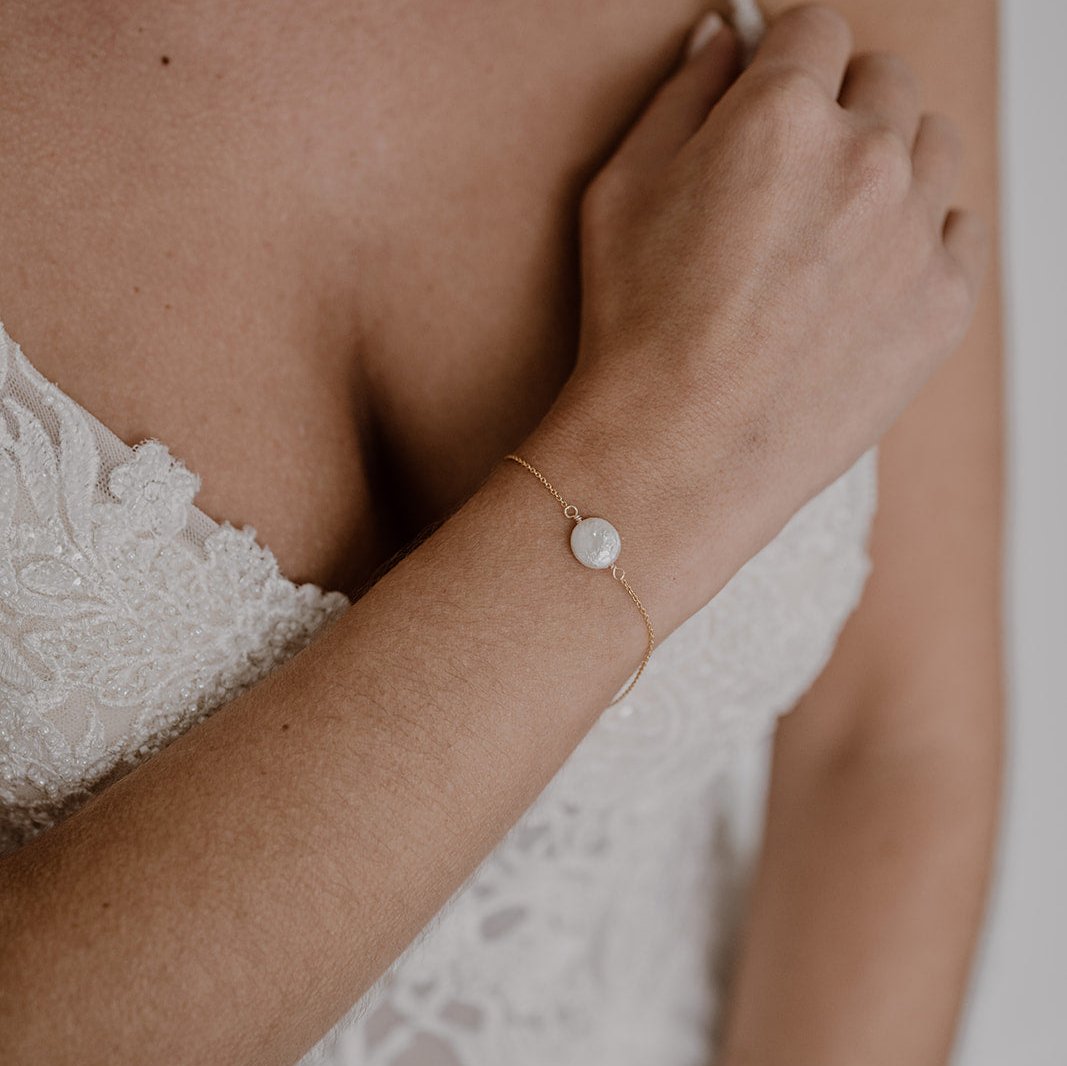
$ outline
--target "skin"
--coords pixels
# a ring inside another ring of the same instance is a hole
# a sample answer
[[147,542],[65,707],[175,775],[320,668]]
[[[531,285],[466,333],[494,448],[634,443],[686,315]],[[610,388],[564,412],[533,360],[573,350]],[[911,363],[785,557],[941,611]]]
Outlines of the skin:
[[[639,13],[622,5],[606,14],[577,15],[574,37],[520,35],[542,83],[584,93],[584,109],[521,93],[513,64],[464,90],[433,67],[460,40],[493,56],[513,38],[519,8],[494,21],[433,27],[391,10],[405,32],[401,60],[429,77],[425,87],[368,62],[351,72],[352,37],[280,34],[255,14],[209,39],[150,7],[112,22],[60,23],[122,60],[104,68],[78,58],[44,7],[23,12],[5,69],[8,136],[3,214],[16,273],[4,281],[5,322],[40,368],[130,441],[152,431],[204,476],[199,503],[214,516],[253,522],[290,577],[356,589],[412,534],[474,494],[465,508],[386,576],[328,636],[51,833],[0,864],[9,959],[21,988],[6,989],[5,1047],[47,1049],[56,1063],[97,1026],[105,1062],[137,1061],[147,1045],[173,1061],[285,1062],[310,1043],[422,924],[544,784],[641,653],[643,632],[618,612],[610,582],[573,598],[573,569],[548,570],[533,607],[547,623],[529,647],[530,590],[500,582],[509,560],[493,553],[495,524],[535,503],[538,486],[496,474],[479,489],[494,460],[538,426],[526,445],[580,495],[594,493],[627,532],[628,566],[641,573],[663,634],[692,610],[693,583],[678,580],[694,535],[709,532],[678,525],[673,543],[616,487],[611,468],[573,462],[574,439],[607,440],[640,486],[652,436],[614,440],[610,412],[621,399],[590,369],[548,420],[543,416],[573,366],[578,322],[570,232],[578,195],[641,103],[670,66],[692,8]],[[793,790],[778,807],[818,828],[861,789],[892,720],[888,707],[932,699],[934,670],[874,698],[842,679],[835,699],[828,678],[895,677],[869,668],[874,640],[833,664],[793,721],[813,722],[784,781],[825,783],[822,794]],[[766,939],[782,932],[782,894],[763,890],[755,910],[730,1052],[744,1062],[796,1033],[759,1015],[755,1007],[774,970]],[[702,559],[700,595],[705,601],[788,515],[787,500],[736,496],[747,521],[715,531],[716,557]],[[947,905],[915,891],[913,914],[947,931],[935,954],[961,973],[974,921],[944,922]],[[960,823],[946,800],[944,830],[899,849],[898,883],[913,887]],[[739,470],[740,423],[727,419],[702,436],[730,460],[708,466],[717,506]],[[434,635],[415,663],[391,651],[412,594],[446,609],[418,622]],[[649,353],[586,345],[585,367],[613,358],[611,380],[639,380]],[[384,246],[371,209],[415,210],[411,250]],[[593,616],[617,618],[596,671],[574,650]],[[885,788],[865,824],[838,835],[838,855],[853,856],[877,814],[891,820],[901,791]],[[525,128],[548,137],[539,168],[505,134],[525,106]],[[559,528],[547,521],[525,530],[524,555],[550,559]],[[823,1007],[804,1025],[850,1049],[842,1012]],[[505,639],[494,659],[471,658],[488,608]],[[885,903],[874,891],[857,897],[856,944]],[[952,779],[984,798],[990,782],[963,760]],[[930,1045],[951,1026],[951,1004],[924,1014]],[[495,141],[478,106],[489,88],[502,94]],[[351,33],[372,35],[385,17],[371,10],[354,12]],[[949,623],[967,641],[973,608],[953,602]],[[912,616],[899,604],[892,642],[902,656]],[[241,1020],[216,1006],[231,987],[243,988]],[[937,362],[933,341],[912,366],[916,386]],[[448,125],[426,106],[448,88]],[[980,550],[957,564],[972,580],[985,560]],[[476,151],[481,187],[460,196]],[[326,860],[338,835],[363,846]],[[897,413],[884,397],[866,431]],[[853,774],[820,774],[827,752]],[[777,847],[794,880],[804,882],[788,847]],[[174,41],[165,63],[145,39]],[[356,150],[374,132],[381,160]],[[175,1019],[204,1018],[195,1040]],[[810,492],[834,472],[805,470]],[[952,914],[972,879],[954,880]],[[576,701],[557,707],[561,680]],[[835,991],[816,964],[812,984]],[[384,492],[385,471],[405,492]],[[981,871],[980,846],[965,851]]]
[[[765,841],[754,883],[722,1061],[725,1066],[887,1064],[926,1066],[948,1061],[990,885],[997,833],[1003,762],[1004,684],[1001,647],[1002,457],[1003,430],[1001,301],[996,252],[997,186],[996,3],[900,1],[887,6],[840,0],[860,50],[891,50],[906,59],[921,81],[921,105],[954,116],[966,145],[957,197],[991,223],[994,258],[966,338],[881,442],[878,507],[870,547],[874,568],[859,608],[846,625],[827,669],[776,733]],[[944,41],[952,40],[952,62],[945,62]]]

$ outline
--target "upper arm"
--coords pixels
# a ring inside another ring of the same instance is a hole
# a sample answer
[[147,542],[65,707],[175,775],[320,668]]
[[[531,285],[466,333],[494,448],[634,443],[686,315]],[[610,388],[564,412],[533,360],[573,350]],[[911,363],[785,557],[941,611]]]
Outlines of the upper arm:
[[[957,203],[982,215],[994,237],[994,250],[972,325],[963,344],[941,367],[881,443],[878,505],[870,546],[874,566],[860,606],[848,622],[827,669],[783,726],[778,743],[802,753],[838,751],[876,736],[880,751],[961,750],[969,741],[993,751],[1001,698],[1000,623],[1002,459],[1002,381],[1000,296],[997,248],[997,8],[995,0],[838,0],[834,5],[853,26],[857,51],[892,50],[905,57],[920,78],[924,110],[944,112],[960,126],[966,148]],[[788,4],[775,0],[764,5],[770,15]]]

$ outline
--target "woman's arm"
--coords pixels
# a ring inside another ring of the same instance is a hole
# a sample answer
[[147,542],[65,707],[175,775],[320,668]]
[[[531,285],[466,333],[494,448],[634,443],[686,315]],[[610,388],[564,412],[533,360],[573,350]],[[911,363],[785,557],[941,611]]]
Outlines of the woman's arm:
[[[623,589],[607,575],[585,571],[566,553],[566,523],[546,490],[514,463],[501,463],[471,499],[302,652],[61,823],[0,862],[0,1043],[7,1064],[290,1063],[348,1008],[460,885],[560,766],[644,651],[644,628]],[[971,214],[948,212],[954,187],[950,142],[933,127],[918,160],[871,121],[886,102],[874,83],[850,109],[835,100],[850,59],[847,27],[825,11],[782,18],[716,107],[732,47],[727,34],[669,78],[586,194],[582,212],[583,307],[577,368],[551,412],[521,449],[574,502],[619,523],[627,572],[664,637],[694,612],[807,501],[880,437],[962,335],[972,311],[984,260],[982,230]]]
[[[264,1066],[294,1062],[359,996],[441,906],[559,767],[644,651],[644,629],[621,587],[605,573],[584,572],[566,552],[566,519],[531,475],[507,462],[466,505],[298,655],[61,823],[0,862],[0,1047],[4,1064],[205,1064]],[[577,421],[556,419],[524,448],[578,501],[597,499],[628,535],[630,578],[668,630],[670,544],[608,485],[617,479]],[[633,550],[643,540],[664,553],[658,562]]]
[[[881,444],[880,501],[871,546],[875,566],[864,596],[822,677],[779,728],[774,753],[767,831],[743,944],[723,1066],[935,1065],[946,1062],[987,893],[1001,775],[1002,691],[1000,636],[1001,470],[1001,332],[999,290],[994,268],[965,343],[939,371]],[[958,120],[967,148],[960,200],[994,224],[997,216],[996,9],[993,0],[898,0],[894,3],[840,0],[863,47],[892,48],[908,59],[922,81],[924,103]]]

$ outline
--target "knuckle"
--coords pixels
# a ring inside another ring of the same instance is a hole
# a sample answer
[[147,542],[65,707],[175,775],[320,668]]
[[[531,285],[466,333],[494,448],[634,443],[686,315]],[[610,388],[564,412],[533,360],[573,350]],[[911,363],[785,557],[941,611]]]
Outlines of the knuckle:
[[791,29],[807,35],[827,37],[850,49],[852,41],[852,33],[848,22],[840,13],[829,7],[815,3],[804,3],[789,10],[780,17],[783,22],[788,21]]
[[853,151],[852,170],[858,188],[875,197],[888,196],[897,199],[911,186],[912,166],[909,148],[904,139],[897,131],[887,125],[871,125],[864,128],[857,136]]
[[753,104],[767,119],[792,126],[798,120],[810,119],[825,110],[825,94],[815,76],[799,64],[781,63],[764,72],[754,85],[752,94]]

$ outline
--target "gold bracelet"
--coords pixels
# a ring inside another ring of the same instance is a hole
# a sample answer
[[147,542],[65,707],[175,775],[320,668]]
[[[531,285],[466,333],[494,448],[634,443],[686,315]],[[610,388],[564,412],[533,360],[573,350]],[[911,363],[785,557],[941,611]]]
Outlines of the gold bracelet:
[[648,642],[644,657],[627,685],[607,706],[612,706],[624,698],[632,689],[648,663],[655,645],[655,635],[652,621],[637,595],[626,579],[624,571],[616,562],[621,549],[621,537],[613,525],[603,518],[582,516],[573,504],[569,504],[540,472],[524,459],[510,452],[504,458],[516,462],[528,470],[542,483],[561,505],[564,515],[575,523],[570,539],[571,551],[578,562],[590,569],[610,569],[612,576],[621,583],[639,610],[647,630]]

